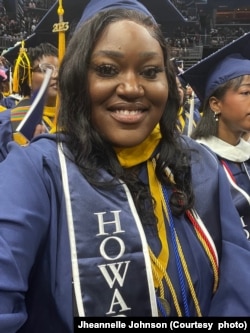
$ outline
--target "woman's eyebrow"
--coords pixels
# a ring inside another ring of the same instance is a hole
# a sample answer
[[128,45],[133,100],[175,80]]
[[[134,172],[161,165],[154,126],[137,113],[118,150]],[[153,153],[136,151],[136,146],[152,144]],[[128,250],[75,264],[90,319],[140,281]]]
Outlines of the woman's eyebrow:
[[[107,56],[115,58],[122,58],[124,57],[124,53],[119,51],[111,50],[99,50],[95,52],[92,55],[93,58],[99,56]],[[160,57],[159,53],[157,52],[149,51],[147,52],[143,52],[139,53],[139,56],[143,58],[147,58]]]

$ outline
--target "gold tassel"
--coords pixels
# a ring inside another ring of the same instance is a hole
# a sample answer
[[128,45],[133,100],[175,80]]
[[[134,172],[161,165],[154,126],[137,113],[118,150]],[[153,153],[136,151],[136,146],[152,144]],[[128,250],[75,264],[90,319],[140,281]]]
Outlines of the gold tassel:
[[69,30],[68,29],[68,25],[67,22],[63,22],[63,19],[64,9],[62,5],[62,0],[59,0],[59,4],[57,12],[59,19],[58,39],[58,51],[59,63],[60,63],[65,53],[65,31]]
[[19,50],[19,54],[16,60],[13,73],[13,92],[18,93],[19,89],[20,83],[23,83],[27,78],[29,86],[31,86],[31,72],[30,61],[27,54],[27,50],[24,46],[24,41],[21,41],[21,46]]
[[[59,64],[60,64],[62,60],[65,53],[66,42],[65,41],[65,33],[69,28],[69,22],[64,22],[63,19],[64,9],[62,5],[62,0],[59,0],[59,5],[57,11],[57,12],[59,19],[59,23],[54,25],[53,33],[54,32],[58,32],[58,52]],[[59,105],[59,99],[57,95],[56,108],[56,112],[53,123],[56,128]]]

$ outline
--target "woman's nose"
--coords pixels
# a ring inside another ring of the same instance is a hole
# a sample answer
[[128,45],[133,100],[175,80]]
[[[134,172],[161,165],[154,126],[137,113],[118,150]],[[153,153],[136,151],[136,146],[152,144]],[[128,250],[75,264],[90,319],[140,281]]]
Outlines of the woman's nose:
[[127,95],[129,97],[135,97],[142,96],[144,93],[144,89],[140,81],[141,81],[139,77],[135,74],[130,73],[128,74],[123,76],[120,81],[117,87],[117,94]]

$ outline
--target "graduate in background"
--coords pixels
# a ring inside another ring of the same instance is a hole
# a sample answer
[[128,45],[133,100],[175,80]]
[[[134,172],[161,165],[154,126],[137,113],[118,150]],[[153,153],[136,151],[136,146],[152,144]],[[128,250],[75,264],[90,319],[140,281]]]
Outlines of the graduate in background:
[[[12,79],[11,72],[11,65],[7,59],[5,57],[1,56],[0,57],[0,104],[1,110],[4,108],[6,108],[4,104],[3,106],[2,104],[2,100],[11,93],[10,89],[11,85],[11,77]],[[2,106],[4,107],[2,109],[1,105]]]
[[48,131],[52,128],[56,110],[56,104],[58,91],[57,88],[58,71],[59,67],[58,54],[58,49],[53,45],[49,43],[42,43],[34,47],[29,47],[26,51],[26,49],[21,50],[19,56],[16,61],[13,74],[13,91],[18,93],[22,96],[22,100],[11,110],[11,118],[13,129],[14,131],[27,112],[31,104],[33,95],[34,92],[38,91],[43,81],[47,67],[52,69],[52,76],[48,87],[43,116],[43,122]]
[[190,136],[192,132],[195,128],[197,124],[200,119],[201,115],[198,108],[196,102],[195,104],[196,98],[195,96],[192,92],[190,96],[188,93],[189,87],[184,85],[182,80],[177,75],[176,80],[178,89],[180,96],[180,102],[181,104],[179,114],[179,127],[182,134]]
[[21,99],[14,107],[7,110],[0,114],[0,118],[2,122],[0,126],[0,161],[4,159],[8,152],[8,143],[13,139],[20,144],[26,144],[30,141],[21,135],[15,133],[18,126],[29,110],[33,99],[33,94],[39,90],[42,84],[47,67],[48,68],[52,69],[52,75],[48,86],[43,113],[42,122],[40,125],[38,124],[34,132],[34,136],[35,136],[44,132],[49,132],[54,125],[54,119],[56,115],[58,90],[57,86],[59,62],[58,57],[58,51],[56,47],[49,43],[42,43],[34,47],[25,48],[23,44],[16,62],[13,73],[13,92],[18,93],[21,97]]
[[217,156],[219,161],[223,166],[231,187],[231,190],[235,205],[240,215],[247,239],[250,239],[250,146],[244,137],[248,135],[250,127],[250,34],[249,32],[228,45],[209,56],[196,65],[184,72],[182,76],[192,87],[203,102],[202,107],[203,116],[192,134],[192,138],[212,150]]
[[[2,100],[3,106],[0,107],[4,112],[0,112],[0,161],[4,159],[8,152],[8,143],[14,139],[18,144],[23,145],[29,144],[30,139],[15,131],[23,121],[30,108],[34,98],[41,86],[47,69],[52,70],[51,79],[47,88],[43,110],[40,110],[41,106],[41,102],[38,103],[38,107],[33,112],[37,114],[43,111],[43,118],[41,124],[37,124],[27,123],[34,121],[38,117],[32,115],[27,122],[26,127],[30,129],[34,127],[33,137],[43,133],[55,130],[56,126],[58,105],[57,82],[58,68],[65,51],[65,34],[69,27],[69,22],[63,22],[64,9],[62,4],[62,0],[59,0],[57,5],[58,23],[50,22],[51,28],[46,34],[43,28],[40,32],[36,31],[31,37],[26,40],[21,42],[20,48],[14,47],[5,52],[5,56],[11,59],[15,62],[13,80],[11,80],[11,92],[15,91],[19,92],[10,95]],[[54,40],[55,34],[58,34],[58,50],[52,43],[46,42],[36,43],[32,37],[38,40]],[[29,44],[32,38],[32,47],[26,48],[25,43]],[[18,51],[18,56],[15,60],[15,55]],[[49,25],[47,21],[46,30]],[[18,96],[18,101],[15,97]]]
[[12,141],[8,156],[0,165],[0,332],[74,333],[73,316],[101,317],[214,316],[246,316],[250,313],[249,278],[250,245],[245,236],[239,216],[231,200],[228,183],[222,168],[211,153],[189,137],[181,135],[177,128],[179,97],[176,84],[176,76],[170,61],[167,43],[158,25],[145,7],[139,2],[130,0],[122,1],[99,0],[89,2],[79,25],[68,44],[59,72],[60,109],[58,116],[58,132],[54,134],[43,134],[33,139],[27,147],[21,147]]
[[179,125],[178,127],[182,134],[190,136],[191,133],[196,126],[200,118],[200,113],[198,108],[199,106],[197,102],[198,98],[193,93],[191,87],[184,82],[180,75],[183,71],[181,67],[179,67],[177,62],[175,58],[171,59],[174,66],[176,73],[176,82],[180,97],[180,107],[178,119]]

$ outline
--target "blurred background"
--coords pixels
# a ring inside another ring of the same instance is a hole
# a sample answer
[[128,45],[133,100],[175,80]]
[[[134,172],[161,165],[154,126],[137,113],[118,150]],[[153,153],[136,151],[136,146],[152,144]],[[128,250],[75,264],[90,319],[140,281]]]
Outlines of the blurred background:
[[[201,59],[214,52],[218,49],[247,32],[250,31],[250,0],[159,0],[141,0],[154,15],[156,19],[162,26],[167,40],[171,48],[172,55],[184,69],[186,69]],[[0,0],[0,53],[2,54],[33,34],[38,27],[43,32],[42,39],[49,40],[49,34],[53,36],[53,41],[56,45],[56,36],[52,34],[52,28],[54,23],[58,22],[57,14],[58,1],[54,0]],[[79,8],[83,2],[89,2],[82,0],[64,0],[62,3],[65,8],[64,21],[72,20],[74,7]],[[54,14],[49,16],[47,15],[53,9]],[[71,9],[70,17],[66,16]],[[75,11],[80,15],[79,10]]]

